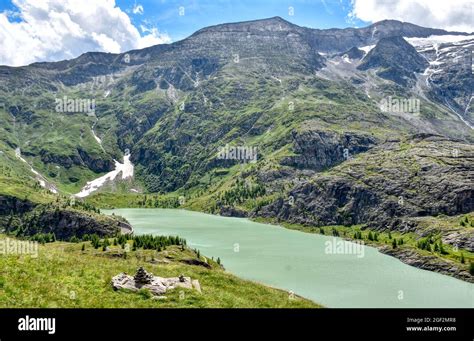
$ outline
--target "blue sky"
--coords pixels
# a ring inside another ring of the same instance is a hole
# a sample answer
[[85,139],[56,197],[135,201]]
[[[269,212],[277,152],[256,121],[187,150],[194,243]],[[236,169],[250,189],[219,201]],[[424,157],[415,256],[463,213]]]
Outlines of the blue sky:
[[[348,17],[351,7],[349,0],[295,0],[291,1],[283,0],[242,0],[238,1],[222,0],[146,0],[137,2],[143,6],[143,15],[131,13],[131,18],[135,25],[140,25],[144,20],[158,27],[160,31],[165,32],[175,41],[186,37],[201,28],[222,23],[244,21],[279,16],[301,26],[317,28],[328,28],[337,27],[342,28],[356,25],[363,26],[367,24],[360,20],[350,21]],[[128,10],[138,3],[127,0],[118,0],[117,5],[123,9]],[[184,16],[179,16],[179,7],[184,7]],[[290,15],[290,7],[293,7],[293,15]]]
[[469,32],[474,32],[473,9],[474,0],[453,0],[445,1],[421,0],[222,0],[0,0],[0,65],[18,66],[40,61],[54,61],[74,58],[85,52],[94,51],[117,53],[159,44],[177,41],[185,38],[203,27],[224,23],[259,19],[279,16],[298,25],[315,28],[329,28],[362,27],[384,19],[396,19],[424,26]]

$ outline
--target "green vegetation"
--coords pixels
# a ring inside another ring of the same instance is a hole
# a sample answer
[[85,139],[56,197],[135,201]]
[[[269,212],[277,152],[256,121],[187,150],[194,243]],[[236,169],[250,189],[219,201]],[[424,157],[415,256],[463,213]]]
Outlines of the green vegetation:
[[[0,307],[16,308],[39,307],[123,308],[130,307],[174,307],[179,308],[194,307],[243,307],[262,308],[266,307],[297,308],[314,308],[319,306],[301,297],[290,297],[289,293],[240,279],[228,273],[217,263],[208,258],[205,259],[209,267],[185,264],[186,260],[197,258],[196,252],[187,248],[183,250],[180,246],[172,245],[161,251],[149,250],[125,251],[119,246],[110,245],[106,251],[97,250],[88,242],[78,243],[54,242],[39,246],[38,258],[34,258],[29,255],[0,255]],[[200,281],[202,290],[202,295],[195,291],[182,289],[170,291],[163,300],[154,300],[146,293],[117,292],[112,289],[110,282],[112,277],[122,272],[133,274],[139,266],[143,266],[155,275],[165,277],[174,277],[184,274]],[[184,291],[184,297],[180,295],[180,291]]]

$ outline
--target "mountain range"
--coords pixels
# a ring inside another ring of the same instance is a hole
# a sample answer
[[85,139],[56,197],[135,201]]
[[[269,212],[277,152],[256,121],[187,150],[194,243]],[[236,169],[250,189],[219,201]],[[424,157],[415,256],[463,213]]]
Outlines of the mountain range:
[[[80,196],[99,206],[106,198],[122,196],[126,207],[141,197],[142,206],[161,205],[147,197],[173,198],[175,205],[218,214],[268,219],[315,228],[334,225],[359,226],[377,231],[393,230],[425,237],[434,233],[446,244],[474,253],[473,229],[460,226],[440,229],[439,223],[427,224],[428,219],[445,219],[474,212],[474,106],[472,102],[474,83],[472,60],[474,34],[422,27],[393,20],[384,20],[364,28],[314,29],[297,26],[279,17],[206,27],[181,41],[118,54],[91,52],[70,60],[17,67],[0,66],[0,194],[8,207],[3,210],[5,218],[31,211],[35,205],[74,198],[93,179],[104,177],[95,188]],[[252,162],[240,156],[220,158],[218,152],[227,146],[256,149],[257,157]],[[71,100],[93,103],[92,107],[57,111],[57,102]],[[472,277],[458,264],[456,274],[463,279]],[[37,229],[48,232],[47,220],[38,219]],[[105,176],[122,164],[131,169]],[[16,228],[23,223],[19,217]]]

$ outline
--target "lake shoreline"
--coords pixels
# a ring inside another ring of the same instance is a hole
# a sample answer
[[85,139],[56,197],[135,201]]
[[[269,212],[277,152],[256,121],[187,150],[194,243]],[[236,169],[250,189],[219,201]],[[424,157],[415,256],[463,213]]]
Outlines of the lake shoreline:
[[[371,246],[378,249],[380,253],[393,257],[400,260],[405,264],[424,270],[435,272],[461,280],[470,283],[474,283],[474,277],[468,271],[461,269],[452,261],[431,255],[423,255],[414,248],[400,249],[401,248],[393,249],[382,243],[370,242],[364,241],[367,246]],[[318,232],[319,227],[313,229],[309,227],[300,227],[296,225],[283,222],[277,223],[270,219],[260,218],[247,218],[253,221],[270,225],[279,226],[289,229],[311,234],[322,234]],[[360,241],[351,237],[351,233],[342,237],[346,240],[354,242]]]
[[[327,232],[325,236],[320,234],[287,227],[283,224],[215,215],[194,210],[180,209],[141,208],[137,209],[113,209],[108,212],[124,216],[134,227],[137,234],[179,235],[191,242],[192,247],[200,250],[203,254],[217,256],[222,259],[227,270],[238,277],[301,296],[327,307],[430,307],[465,307],[472,289],[469,282],[439,273],[435,275],[436,271],[421,271],[428,269],[405,262],[395,255],[380,249],[379,245],[367,243],[362,258],[354,254],[329,253],[324,249],[333,236]],[[397,300],[394,293],[403,288],[410,291],[410,298],[407,302]],[[380,294],[372,298],[366,297],[367,290],[376,290]],[[428,282],[432,283],[429,289],[419,287],[419,282]],[[455,288],[450,295],[440,295],[449,288]],[[358,242],[342,236],[337,239]],[[232,251],[236,244],[240,251]],[[441,301],[432,298],[443,297]]]
[[[424,270],[435,272],[461,280],[470,283],[474,283],[474,277],[467,271],[461,268],[453,261],[443,258],[430,255],[422,255],[416,248],[402,249],[395,249],[389,248],[386,244],[382,243],[364,241],[367,246],[371,246],[379,250],[379,252],[397,259],[401,261],[405,264],[411,266]],[[286,229],[299,231],[306,233],[323,235],[319,232],[319,227],[314,227],[302,226],[285,222],[277,222],[270,218],[244,216],[228,214],[214,214],[190,208],[176,208],[176,209],[207,214],[218,217],[223,217],[244,218],[257,223],[262,223],[268,225],[282,227]],[[359,241],[353,238],[350,233],[341,238],[350,241]],[[328,228],[328,226],[324,226],[321,228]]]

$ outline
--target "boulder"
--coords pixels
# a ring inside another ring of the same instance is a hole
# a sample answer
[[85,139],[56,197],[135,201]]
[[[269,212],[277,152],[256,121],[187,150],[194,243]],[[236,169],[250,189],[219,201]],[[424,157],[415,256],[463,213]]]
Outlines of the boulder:
[[189,277],[185,277],[183,274],[178,277],[165,278],[156,276],[148,272],[142,267],[137,269],[135,276],[128,275],[125,273],[121,273],[113,277],[111,283],[114,290],[124,289],[136,292],[142,289],[147,289],[155,296],[159,296],[165,294],[167,290],[174,289],[178,287],[190,289],[193,289],[201,293],[201,288],[198,280],[193,280]]

